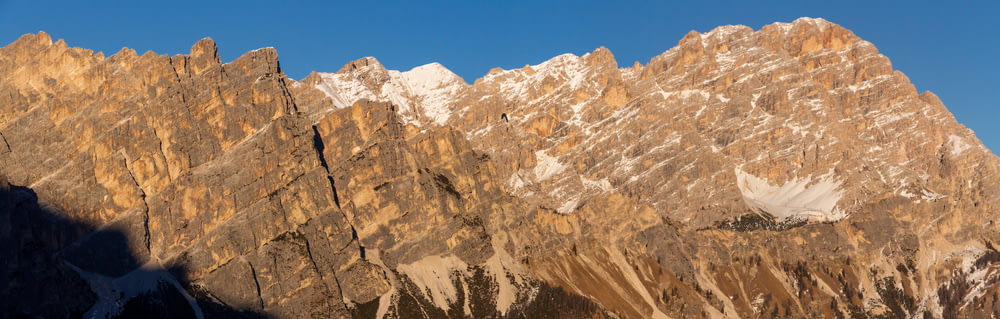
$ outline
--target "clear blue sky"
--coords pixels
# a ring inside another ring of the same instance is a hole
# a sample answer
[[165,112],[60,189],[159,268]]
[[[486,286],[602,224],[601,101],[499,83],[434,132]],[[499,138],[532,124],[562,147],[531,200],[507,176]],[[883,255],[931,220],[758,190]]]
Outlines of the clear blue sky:
[[183,1],[24,1],[0,0],[0,42],[9,43],[24,33],[44,31],[73,45],[112,54],[125,45],[140,52],[185,53],[200,37],[214,37],[226,62],[246,51],[265,46],[277,47],[283,68],[291,78],[300,79],[313,70],[333,72],[346,63],[362,56],[375,56],[389,68],[403,70],[431,62],[440,62],[470,82],[486,73],[492,67],[513,68],[536,63],[565,52],[583,54],[603,45],[611,49],[622,66],[645,61],[671,47],[689,30],[707,31],[718,25],[741,24],[756,28],[777,21],[791,21],[801,16],[820,17],[842,25],[876,45],[920,89],[936,92],[962,123],[973,129],[989,148],[1000,152],[1000,39],[1000,1],[961,2],[901,1],[750,1],[746,2],[668,1],[451,1]]

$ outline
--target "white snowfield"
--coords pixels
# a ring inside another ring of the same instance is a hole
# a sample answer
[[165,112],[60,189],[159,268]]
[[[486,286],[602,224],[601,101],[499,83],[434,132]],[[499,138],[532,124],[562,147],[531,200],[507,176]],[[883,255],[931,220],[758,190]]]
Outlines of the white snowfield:
[[[322,79],[315,87],[330,97],[335,108],[345,108],[362,99],[383,102],[391,102],[399,107],[399,113],[407,122],[417,125],[426,124],[420,119],[418,114],[423,115],[428,121],[442,126],[451,116],[450,105],[461,90],[469,84],[439,63],[432,63],[416,67],[406,72],[387,70],[375,60],[370,65],[344,73],[319,73]],[[387,75],[380,87],[372,88],[366,86],[365,78],[380,73]]]
[[545,150],[540,150],[535,152],[536,159],[537,163],[533,170],[536,182],[544,181],[564,171],[569,166],[560,163],[558,157],[554,157],[547,155]]
[[439,63],[435,62],[414,68],[401,74],[404,81],[409,90],[410,94],[418,100],[416,104],[422,108],[423,114],[439,125],[443,125],[451,116],[451,110],[449,106],[454,98],[466,84],[462,79]]
[[839,189],[840,183],[832,179],[831,173],[821,176],[817,179],[813,178],[792,180],[778,186],[772,186],[770,182],[747,173],[738,167],[734,169],[737,179],[737,184],[747,205],[770,214],[776,219],[780,221],[802,220],[816,222],[836,221],[847,217],[846,213],[836,207],[837,202],[842,198],[843,191]]

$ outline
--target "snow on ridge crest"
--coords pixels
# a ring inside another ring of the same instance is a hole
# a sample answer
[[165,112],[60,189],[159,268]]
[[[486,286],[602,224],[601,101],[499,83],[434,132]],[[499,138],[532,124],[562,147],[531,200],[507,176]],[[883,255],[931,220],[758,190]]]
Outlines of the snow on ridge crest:
[[808,23],[816,25],[822,28],[832,24],[832,23],[820,17],[801,17],[792,22],[793,23]]
[[364,58],[362,62],[348,64],[337,73],[319,73],[322,80],[315,87],[331,98],[334,108],[345,108],[362,99],[383,102],[390,102],[398,106],[401,117],[408,122],[419,126],[423,123],[419,119],[418,113],[424,115],[429,121],[443,126],[451,116],[450,104],[462,90],[468,86],[460,77],[437,62],[416,67],[406,72],[387,70],[374,58]]
[[548,78],[553,78],[561,86],[567,86],[572,90],[578,89],[585,84],[588,67],[585,59],[590,53],[580,56],[570,53],[566,53],[554,57],[535,65],[528,65],[524,68],[489,73],[480,80],[484,82],[495,82],[499,88],[500,94],[514,100],[522,100],[527,99],[532,91],[537,88],[538,84],[542,83]]
[[710,38],[715,37],[721,38],[740,31],[746,29],[752,32],[752,28],[744,25],[722,25],[724,26],[719,26],[707,32],[699,34],[703,41]]
[[439,63],[435,62],[416,67],[406,72],[402,72],[401,76],[413,97],[418,99],[423,109],[423,114],[439,125],[444,125],[451,116],[450,104],[463,88],[469,86],[463,79]]
[[751,207],[764,211],[780,221],[787,221],[802,220],[816,222],[836,221],[849,217],[847,213],[836,207],[837,203],[843,195],[843,191],[839,190],[841,183],[833,180],[831,172],[818,178],[796,179],[791,180],[780,186],[772,186],[770,182],[743,171],[740,167],[734,169],[737,179],[737,185],[740,190],[747,205]]
[[348,107],[352,104],[361,99],[377,100],[381,101],[365,84],[350,74],[334,73],[319,73],[322,80],[315,87],[331,98],[334,107],[339,108],[343,108]]
[[418,88],[422,91],[437,88],[448,85],[453,85],[455,81],[465,82],[460,77],[439,63],[431,63],[415,67],[408,71],[402,73],[403,76],[413,88]]

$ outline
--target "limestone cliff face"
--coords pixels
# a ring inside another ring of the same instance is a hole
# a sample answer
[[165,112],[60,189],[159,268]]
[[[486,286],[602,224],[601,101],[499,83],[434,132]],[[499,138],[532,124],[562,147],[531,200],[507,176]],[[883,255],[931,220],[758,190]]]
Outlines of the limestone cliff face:
[[153,313],[169,317],[585,317],[666,318],[699,317],[756,318],[791,317],[987,317],[999,311],[997,214],[1000,160],[954,119],[932,92],[919,93],[869,42],[826,20],[805,18],[754,29],[727,25],[703,34],[692,32],[671,49],[644,64],[621,69],[604,47],[581,57],[568,54],[516,70],[495,70],[470,85],[437,63],[401,72],[386,69],[372,57],[351,62],[336,73],[314,73],[298,82],[282,74],[274,48],[255,50],[223,65],[210,38],[197,42],[188,55],[166,56],[124,49],[109,57],[52,40],[47,34],[26,35],[0,50],[0,213],[6,222],[0,233],[13,244],[2,249],[9,268],[2,275],[5,316],[127,316]]

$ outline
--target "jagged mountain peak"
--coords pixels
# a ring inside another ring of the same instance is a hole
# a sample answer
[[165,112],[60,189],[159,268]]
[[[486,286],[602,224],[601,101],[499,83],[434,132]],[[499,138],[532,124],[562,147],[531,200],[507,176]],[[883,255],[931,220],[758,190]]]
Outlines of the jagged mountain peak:
[[363,57],[345,64],[337,73],[359,72],[357,70],[367,70],[384,71],[385,67],[374,57]]
[[818,27],[821,30],[823,30],[830,27],[844,29],[843,27],[837,24],[820,17],[800,17],[790,23],[779,22],[773,23],[778,26],[789,25],[793,26],[800,25],[804,25],[806,24]]
[[402,73],[405,76],[411,80],[409,82],[419,86],[431,86],[430,89],[437,85],[459,81],[459,82],[466,83],[463,79],[440,63],[433,62],[427,64],[415,67]]
[[43,31],[39,31],[38,33],[28,33],[21,36],[16,40],[4,47],[7,48],[15,48],[27,46],[47,46],[52,45],[52,37],[47,33]]
[[201,58],[204,54],[210,57],[214,57],[218,56],[218,48],[216,43],[213,38],[208,37],[204,37],[191,46],[189,55],[193,58]]
[[336,73],[317,72],[304,79],[322,92],[330,101],[328,107],[319,107],[319,113],[337,108],[345,108],[361,100],[392,102],[397,105],[402,119],[408,123],[420,126],[431,124],[442,125],[447,122],[451,115],[451,101],[469,85],[461,78],[439,63],[432,63],[416,67],[406,72],[385,69],[375,58],[366,57],[347,64]]

